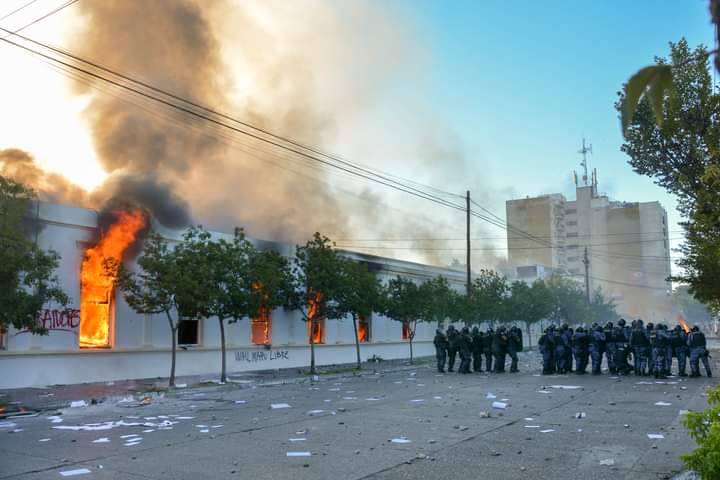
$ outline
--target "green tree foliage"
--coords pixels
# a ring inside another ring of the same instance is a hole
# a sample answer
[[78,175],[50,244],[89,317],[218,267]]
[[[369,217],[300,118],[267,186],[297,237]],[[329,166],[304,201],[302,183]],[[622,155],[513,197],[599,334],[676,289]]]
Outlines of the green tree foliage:
[[341,271],[340,288],[336,299],[339,312],[344,316],[350,315],[353,323],[356,351],[356,368],[361,369],[360,345],[358,333],[358,317],[369,318],[373,312],[382,310],[383,291],[381,283],[375,274],[369,270],[367,265],[350,259],[341,259]]
[[682,455],[682,459],[687,467],[697,472],[703,479],[713,479],[720,478],[720,385],[708,392],[708,398],[709,408],[703,412],[689,412],[683,420],[683,424],[688,430],[689,434],[697,443],[699,447],[691,453]]
[[[293,270],[296,282],[296,292],[292,299],[292,305],[302,313],[303,321],[311,323],[311,333],[320,319],[339,319],[344,317],[344,313],[338,307],[342,289],[342,259],[334,248],[330,239],[316,232],[311,240],[304,245],[296,248]],[[315,362],[315,343],[312,335],[310,335],[311,357],[310,374],[316,373]]]
[[143,254],[137,261],[140,271],[132,272],[121,267],[119,271],[118,284],[129,306],[137,313],[151,315],[164,315],[168,323],[171,333],[172,353],[169,386],[174,388],[175,384],[177,330],[181,313],[178,304],[186,305],[191,303],[186,297],[188,284],[193,284],[193,279],[188,277],[188,272],[178,263],[176,252],[170,249],[166,241],[155,232],[151,232],[144,243]]
[[585,293],[577,282],[569,278],[558,275],[552,275],[544,281],[549,293],[550,312],[549,318],[557,322],[565,322],[571,324],[582,323],[588,321],[587,300]]
[[588,322],[595,322],[600,323],[614,322],[619,319],[614,300],[608,299],[603,295],[602,290],[599,288],[594,291],[589,307],[588,314]]
[[408,328],[409,332],[408,336],[410,352],[410,363],[413,363],[413,341],[416,331],[417,323],[421,318],[423,310],[427,308],[423,304],[420,287],[410,279],[398,276],[389,281],[386,290],[387,295],[384,305],[384,313],[387,317],[400,322]]
[[420,304],[420,320],[426,322],[435,322],[439,327],[447,318],[456,318],[457,293],[451,287],[446,278],[439,276],[434,278],[426,280],[419,286]]
[[531,326],[550,316],[552,305],[550,291],[543,281],[539,279],[530,285],[521,281],[515,281],[510,286],[510,296],[507,302],[508,317],[521,321],[525,324],[529,340],[532,342],[531,333]]
[[473,319],[470,321],[474,323],[489,322],[491,324],[502,321],[507,317],[507,299],[510,292],[508,283],[505,277],[492,270],[482,269],[473,282],[471,286],[467,300],[466,315]]
[[[688,219],[683,225],[686,231],[686,241],[680,249],[685,255],[678,263],[686,273],[675,279],[689,284],[692,292],[699,300],[714,306],[720,301],[720,205],[720,92],[713,87],[709,67],[709,54],[703,45],[691,50],[686,40],[670,44],[670,59],[656,59],[659,65],[669,66],[673,83],[662,95],[662,122],[651,112],[654,108],[646,97],[640,100],[625,133],[626,142],[621,149],[630,156],[629,162],[636,172],[653,178],[655,182],[677,196],[679,211]],[[616,106],[621,111],[632,98],[627,86]]]
[[31,202],[36,199],[34,192],[21,184],[0,175],[0,329],[6,329],[10,324],[19,329],[26,328],[37,334],[46,334],[47,330],[37,321],[38,313],[46,303],[53,302],[65,307],[69,302],[69,298],[60,287],[55,272],[59,264],[60,256],[54,251],[44,251],[29,239],[25,221],[28,215]]
[[714,319],[712,311],[704,304],[698,301],[689,290],[689,286],[685,285],[679,285],[673,292],[673,303],[681,313],[682,312],[686,319],[690,324],[704,324],[712,322]]

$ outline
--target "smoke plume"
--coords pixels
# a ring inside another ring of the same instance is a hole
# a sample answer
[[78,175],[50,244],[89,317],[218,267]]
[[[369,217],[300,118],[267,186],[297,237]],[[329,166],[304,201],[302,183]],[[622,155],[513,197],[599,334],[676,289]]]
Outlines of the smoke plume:
[[[367,125],[391,95],[422,83],[427,51],[400,16],[388,8],[360,2],[278,2],[174,0],[126,0],[122,2],[77,2],[82,21],[68,48],[74,53],[193,101],[210,106],[256,126],[307,144],[330,150],[352,137],[351,154],[367,155],[371,164],[384,168],[383,143],[396,141],[403,133],[410,152],[399,169],[396,164],[386,168],[411,177],[419,168],[454,190],[464,190],[471,180],[477,188],[480,179],[467,179],[465,154],[452,136],[431,133],[445,130],[429,121],[418,125],[426,135],[419,135],[408,122],[407,130],[393,138],[395,125]],[[360,235],[418,238],[457,236],[464,226],[464,218],[443,220],[446,210],[399,193],[383,194],[340,175],[330,175],[311,161],[125,92],[107,95],[108,85],[88,81],[74,84],[76,93],[90,97],[84,115],[101,165],[109,175],[105,183],[89,194],[53,177],[56,190],[42,189],[53,199],[108,209],[113,205],[133,203],[147,209],[159,222],[174,228],[196,221],[214,229],[229,231],[236,225],[245,227],[251,236],[302,243],[316,230],[338,238],[356,238]],[[407,246],[424,248],[424,256],[416,259],[445,265],[462,254],[442,250],[444,243],[417,240]],[[24,174],[31,184],[49,184],[49,175],[34,167],[31,160],[23,162]],[[431,112],[410,105],[406,116],[432,118]],[[393,207],[401,201],[407,211]],[[387,250],[373,253],[393,254]]]

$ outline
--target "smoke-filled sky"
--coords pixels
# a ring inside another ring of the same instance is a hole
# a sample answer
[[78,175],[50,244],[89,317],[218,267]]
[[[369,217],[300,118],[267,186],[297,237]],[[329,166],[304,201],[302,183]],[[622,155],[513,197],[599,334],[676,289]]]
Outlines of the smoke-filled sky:
[[[684,34],[692,45],[712,40],[706,1],[673,2],[624,1],[499,2],[381,1],[214,1],[173,0],[109,2],[83,0],[23,31],[25,35],[69,50],[173,92],[225,111],[244,121],[380,170],[462,195],[468,188],[476,201],[503,217],[505,199],[560,191],[572,196],[571,171],[578,168],[580,139],[587,136],[596,150],[589,163],[599,170],[600,190],[625,201],[660,200],[668,210],[672,225],[679,220],[673,199],[648,179],[633,174],[619,150],[621,138],[613,104],[622,82]],[[301,241],[316,229],[338,240],[339,245],[383,246],[372,252],[442,264],[463,258],[464,214],[337,172],[317,168],[291,154],[281,152],[91,82],[79,82],[14,47],[0,44],[0,154],[6,168],[58,198],[96,207],[116,195],[143,197],[152,211],[171,225],[191,221],[226,231],[239,224],[255,237]],[[475,220],[473,226],[476,247],[475,266],[495,266],[504,255],[504,231]],[[0,22],[3,28],[16,29],[63,3],[59,0],[41,0]],[[0,1],[0,18],[23,4],[26,0]],[[376,242],[367,239],[408,239],[401,242]]]

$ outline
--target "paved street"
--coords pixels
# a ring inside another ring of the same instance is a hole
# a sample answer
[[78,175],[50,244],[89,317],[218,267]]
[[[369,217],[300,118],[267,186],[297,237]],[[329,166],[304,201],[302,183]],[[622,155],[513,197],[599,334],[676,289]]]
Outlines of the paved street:
[[[536,354],[525,354],[522,373],[498,375],[439,375],[428,365],[354,377],[308,378],[277,385],[242,384],[222,388],[188,389],[176,396],[153,400],[148,406],[112,401],[86,407],[65,409],[59,418],[47,412],[35,417],[0,420],[0,479],[33,479],[62,478],[61,472],[89,469],[81,478],[113,479],[176,478],[370,479],[461,478],[649,479],[668,478],[683,468],[678,456],[693,446],[680,424],[681,410],[705,408],[705,388],[716,384],[716,378],[654,380],[634,377],[540,376]],[[504,410],[491,407],[497,401],[508,403]],[[294,452],[309,452],[310,456],[289,457]],[[661,434],[664,438],[651,440],[647,434]]]

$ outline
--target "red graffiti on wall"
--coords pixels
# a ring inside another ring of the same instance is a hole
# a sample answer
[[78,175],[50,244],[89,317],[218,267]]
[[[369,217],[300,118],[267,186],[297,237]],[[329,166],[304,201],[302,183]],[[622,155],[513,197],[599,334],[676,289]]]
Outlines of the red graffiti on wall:
[[[65,331],[77,334],[77,329],[80,323],[80,310],[70,308],[65,310],[49,309],[45,309],[39,312],[36,318],[37,323],[49,331]],[[27,328],[17,332],[15,335],[31,332]]]

